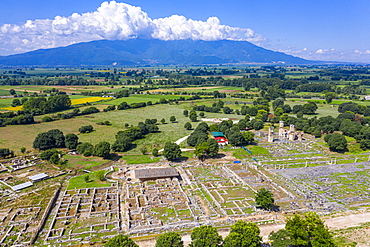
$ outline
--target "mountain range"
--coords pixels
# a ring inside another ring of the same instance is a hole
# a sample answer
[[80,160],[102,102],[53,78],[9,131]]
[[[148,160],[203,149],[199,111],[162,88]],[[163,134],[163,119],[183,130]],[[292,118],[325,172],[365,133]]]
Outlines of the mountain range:
[[42,49],[15,55],[5,56],[0,57],[0,66],[71,66],[94,65],[126,65],[130,66],[137,65],[193,65],[216,64],[257,63],[302,64],[311,64],[315,62],[282,53],[269,50],[263,48],[246,41],[239,41],[221,40],[217,41],[185,40],[166,41],[153,39],[132,39],[124,41],[115,41],[103,40],[74,44],[69,46],[47,49]]

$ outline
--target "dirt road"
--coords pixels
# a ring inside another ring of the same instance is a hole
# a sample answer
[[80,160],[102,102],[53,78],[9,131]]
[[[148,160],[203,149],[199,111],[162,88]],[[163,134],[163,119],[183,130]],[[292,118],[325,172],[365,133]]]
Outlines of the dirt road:
[[[330,218],[324,219],[326,224],[331,230],[344,229],[351,227],[355,227],[367,222],[370,222],[370,212],[365,212],[357,214],[351,214]],[[276,224],[272,225],[264,225],[260,226],[261,234],[263,241],[268,241],[268,235],[273,231],[277,231],[285,227],[285,224]],[[136,243],[141,247],[153,247],[155,244],[155,239],[151,240],[147,240],[138,242]],[[191,241],[190,234],[186,234],[181,237],[184,243],[186,247]],[[229,230],[222,230],[218,233],[224,238],[229,234]]]

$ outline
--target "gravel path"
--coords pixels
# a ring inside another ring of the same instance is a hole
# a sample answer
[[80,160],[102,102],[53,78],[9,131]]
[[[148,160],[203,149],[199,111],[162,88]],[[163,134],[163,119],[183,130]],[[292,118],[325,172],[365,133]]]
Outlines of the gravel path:
[[[351,214],[325,219],[325,223],[331,230],[344,229],[352,227],[358,226],[364,223],[370,222],[370,212],[364,212],[357,214]],[[260,226],[261,235],[264,241],[268,241],[268,235],[273,231],[277,231],[284,228],[286,224],[274,224],[272,225],[264,225]],[[140,247],[153,247],[156,241],[154,239],[148,240],[137,242]],[[187,246],[191,241],[190,234],[186,234],[182,236],[182,240],[184,241],[184,245]],[[222,230],[218,233],[225,238],[229,234],[229,230]]]

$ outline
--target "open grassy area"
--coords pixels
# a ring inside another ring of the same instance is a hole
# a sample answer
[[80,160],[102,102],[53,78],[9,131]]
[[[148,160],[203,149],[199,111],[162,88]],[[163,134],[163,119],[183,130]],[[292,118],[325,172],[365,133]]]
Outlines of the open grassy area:
[[103,160],[102,158],[98,157],[85,157],[81,155],[64,155],[63,158],[69,161],[67,163],[67,168],[78,170],[83,169],[90,169],[96,166],[102,165],[103,164],[107,162],[107,160]]
[[[100,181],[99,177],[98,179],[98,173],[101,171],[93,171],[95,172],[88,173],[78,176],[74,177],[69,180],[68,188],[66,189],[74,189],[87,188],[102,187],[106,187],[110,186],[110,182],[106,181]],[[89,178],[88,182],[85,181],[85,177],[88,176],[89,176]]]
[[[133,154],[141,154],[140,148],[144,145],[147,146],[148,153],[151,153],[152,148],[162,148],[167,141],[173,142],[191,133],[191,131],[185,130],[184,125],[186,122],[190,122],[189,118],[183,115],[183,110],[192,108],[193,102],[185,102],[177,105],[162,105],[164,104],[144,107],[144,108],[105,112],[83,116],[79,116],[75,118],[50,122],[38,123],[27,125],[10,125],[0,128],[0,147],[4,147],[9,148],[17,152],[22,147],[26,147],[28,151],[32,149],[32,144],[37,134],[53,129],[60,129],[65,135],[71,133],[78,134],[80,142],[89,142],[95,145],[101,141],[107,141],[112,144],[114,142],[116,133],[121,130],[125,130],[125,123],[135,126],[140,122],[144,122],[146,118],[158,120],[159,133],[150,133],[143,139],[135,141],[136,147],[126,153]],[[217,113],[205,113],[205,117],[214,118],[221,117],[244,118],[240,115]],[[88,134],[79,134],[78,129],[82,126],[91,124],[95,131]],[[113,124],[109,126],[96,124],[96,123],[108,121]],[[169,121],[170,116],[175,116],[177,121],[174,124]],[[208,102],[214,102],[214,100],[202,100],[201,104]],[[165,118],[167,124],[161,124],[160,119]],[[200,123],[198,122],[192,122],[193,129]],[[100,108],[105,108],[105,105],[96,105]],[[39,120],[41,116],[39,116],[34,119]]]
[[164,99],[169,100],[179,99],[180,97],[184,97],[185,99],[190,97],[192,96],[186,95],[162,95],[158,94],[146,95],[142,95],[138,94],[140,95],[130,95],[129,97],[125,97],[117,99],[112,100],[108,102],[105,103],[113,105],[118,105],[123,102],[125,102],[129,104],[136,103],[152,101],[152,103],[154,103],[160,101],[160,99]]
[[268,155],[270,154],[268,150],[266,148],[259,146],[253,145],[249,145],[245,147],[253,154],[251,154],[247,151],[241,148],[237,149],[236,150],[232,152],[233,156],[239,159],[247,158],[252,157],[258,155]]
[[150,90],[150,92],[185,92],[183,91],[190,92],[210,92],[217,91],[221,92],[226,90],[229,91],[241,91],[245,90],[241,87],[225,86],[196,86],[198,87],[194,86],[195,87],[189,86],[191,87],[179,88],[162,88],[158,89]]
[[121,159],[125,160],[128,164],[140,164],[151,163],[160,161],[161,158],[159,157],[154,157],[151,155],[125,155],[121,157],[123,158]]

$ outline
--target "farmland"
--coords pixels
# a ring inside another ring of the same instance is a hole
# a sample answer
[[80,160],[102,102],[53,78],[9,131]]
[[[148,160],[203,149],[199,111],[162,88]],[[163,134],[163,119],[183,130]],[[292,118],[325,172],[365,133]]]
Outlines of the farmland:
[[[320,76],[319,80],[312,80],[325,69],[317,68],[275,67],[254,66],[246,68],[215,68],[215,73],[228,72],[219,76],[206,76],[204,68],[124,68],[117,70],[107,68],[91,69],[46,69],[24,70],[31,81],[46,77],[56,83],[69,79],[75,83],[80,76],[94,85],[0,85],[0,108],[5,119],[0,130],[0,147],[14,151],[15,157],[5,157],[1,162],[4,170],[0,179],[5,183],[0,188],[3,193],[14,197],[8,205],[14,208],[18,204],[26,207],[34,199],[21,202],[22,193],[32,193],[35,188],[47,198],[40,203],[40,209],[32,208],[33,212],[44,212],[47,202],[58,188],[62,193],[57,197],[62,206],[54,208],[45,225],[45,230],[35,242],[36,246],[54,245],[61,246],[67,242],[77,245],[81,239],[99,245],[105,231],[120,232],[138,235],[155,236],[162,233],[158,225],[165,225],[188,233],[195,225],[210,222],[219,227],[229,226],[237,217],[262,224],[273,224],[285,221],[284,216],[297,212],[313,211],[326,216],[343,211],[354,213],[368,211],[370,198],[367,191],[369,174],[369,148],[361,141],[367,139],[369,101],[363,99],[368,88],[366,79],[331,81],[328,76]],[[34,141],[39,134],[58,129],[65,135],[76,134],[79,143],[88,143],[95,147],[100,143],[107,142],[112,147],[120,130],[123,134],[144,124],[156,126],[156,131],[148,131],[133,141],[125,151],[110,150],[109,155],[103,158],[91,153],[87,155],[63,147],[56,149],[60,158],[56,163],[39,159],[44,150],[34,149]],[[253,133],[255,140],[234,145],[221,146],[217,155],[201,158],[196,150],[201,143],[191,146],[186,138],[207,122],[206,137],[212,137],[211,132],[220,131],[222,125],[229,127],[222,131],[232,139],[232,132]],[[11,107],[15,99],[36,98],[40,96],[49,97],[67,94],[72,104],[67,110],[44,113],[40,111],[25,114],[33,114],[34,122],[25,124],[10,120],[9,112],[22,117],[22,105]],[[168,167],[176,168],[180,174],[178,178],[164,178],[145,181],[135,181],[126,173],[132,169],[153,168]],[[276,214],[256,208],[254,195],[260,188],[268,188],[275,196],[275,203],[281,211]],[[10,187],[29,181],[28,176],[46,172],[49,178],[21,191],[12,191]],[[179,147],[183,149],[181,156],[174,160],[167,160],[162,150],[167,142],[173,143],[180,140]],[[325,138],[333,133],[343,136],[346,142],[346,148],[342,150],[333,149]],[[24,160],[37,160],[31,165],[14,172],[11,165],[16,157]],[[76,206],[71,198],[86,200],[101,210],[96,212],[83,203]],[[65,224],[60,217],[68,210],[75,217]],[[350,241],[349,230],[338,231],[337,235],[343,234],[342,243]],[[96,219],[89,218],[93,227],[89,228],[82,218],[92,214]],[[119,210],[115,197],[124,198],[125,206]],[[302,105],[316,106],[313,113],[303,111]],[[79,131],[81,126],[92,126],[93,130],[87,133]],[[159,204],[154,194],[168,193]],[[299,91],[294,89],[302,85],[316,92]],[[9,208],[5,197],[0,199],[5,211]],[[117,212],[131,216],[126,219],[118,219]],[[271,77],[285,72],[285,80]],[[105,76],[89,77],[95,73],[110,73]],[[13,238],[5,238],[7,244],[17,243]],[[136,211],[148,207],[144,214],[136,214]],[[68,238],[67,230],[74,233],[76,237]],[[84,110],[92,108],[95,112],[83,114]],[[195,113],[198,120],[191,120],[189,116]],[[255,121],[262,122],[261,128],[254,125]],[[183,126],[189,122],[192,128],[187,129]],[[107,205],[99,200],[106,196]],[[287,85],[293,85],[291,89],[282,90]],[[124,91],[126,96],[115,97]],[[102,214],[111,215],[108,221]],[[61,235],[61,243],[54,237]],[[0,77],[0,82],[6,83],[6,79]],[[346,111],[341,108],[351,105]],[[15,222],[4,222],[4,226]],[[158,155],[153,154],[154,149],[158,151]],[[321,84],[327,85],[323,91]],[[268,137],[272,132],[272,141]]]

